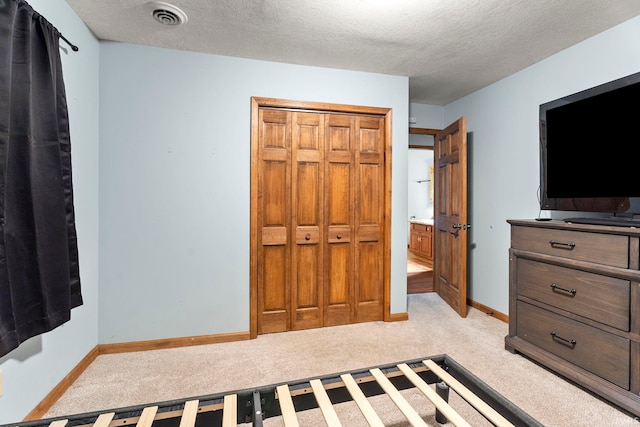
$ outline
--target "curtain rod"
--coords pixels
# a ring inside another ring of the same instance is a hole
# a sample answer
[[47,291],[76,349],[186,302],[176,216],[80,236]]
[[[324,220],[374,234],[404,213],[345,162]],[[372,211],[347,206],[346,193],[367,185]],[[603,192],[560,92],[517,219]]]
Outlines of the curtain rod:
[[69,40],[60,33],[59,32],[59,37],[65,42],[69,45],[74,52],[77,52],[79,49],[76,45],[72,44]]
[[69,45],[74,52],[76,52],[80,49],[72,43],[65,37],[60,32],[54,25],[43,16],[39,13],[25,0],[20,0],[29,7],[32,12],[33,10],[33,18],[42,20],[52,27],[61,39]]

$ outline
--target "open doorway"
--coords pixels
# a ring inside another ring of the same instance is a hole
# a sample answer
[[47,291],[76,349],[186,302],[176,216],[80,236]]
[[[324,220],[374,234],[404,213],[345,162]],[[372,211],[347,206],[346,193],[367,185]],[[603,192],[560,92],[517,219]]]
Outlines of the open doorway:
[[433,286],[434,244],[433,240],[434,196],[434,182],[433,167],[434,163],[433,136],[438,130],[415,128],[410,128],[408,159],[408,230],[407,267],[407,294],[431,292],[434,290]]

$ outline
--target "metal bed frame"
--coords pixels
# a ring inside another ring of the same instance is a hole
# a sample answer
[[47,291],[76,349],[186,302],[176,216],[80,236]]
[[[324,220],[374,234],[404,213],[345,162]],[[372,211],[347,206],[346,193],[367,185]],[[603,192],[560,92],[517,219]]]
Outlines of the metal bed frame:
[[262,427],[266,419],[280,416],[286,427],[300,426],[297,413],[311,409],[319,408],[327,425],[332,427],[342,425],[332,405],[350,401],[356,402],[368,426],[385,426],[367,398],[374,396],[386,394],[402,413],[410,426],[427,426],[425,422],[401,394],[401,390],[416,388],[435,405],[437,422],[443,424],[449,422],[456,426],[471,425],[448,404],[449,390],[453,390],[494,426],[543,426],[534,419],[483,382],[447,355],[435,356],[290,382],[170,401],[5,425],[1,427],[122,427],[133,425],[140,427],[228,427],[248,423],[256,427]]

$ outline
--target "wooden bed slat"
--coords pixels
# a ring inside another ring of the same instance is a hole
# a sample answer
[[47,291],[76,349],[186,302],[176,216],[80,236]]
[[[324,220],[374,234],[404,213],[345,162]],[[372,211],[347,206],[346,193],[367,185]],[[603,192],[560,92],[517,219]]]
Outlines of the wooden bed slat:
[[199,401],[197,400],[186,401],[184,408],[182,416],[180,422],[179,427],[194,427],[197,413],[199,405]]
[[494,409],[476,395],[438,365],[431,360],[424,360],[423,363],[435,374],[443,381],[449,385],[453,389],[470,404],[475,408],[496,426],[501,427],[510,427],[514,425],[501,415]]
[[222,427],[233,427],[237,426],[237,394],[224,395],[223,406],[223,412]]
[[342,425],[337,415],[322,383],[320,379],[314,379],[310,381],[310,383],[315,397],[325,419],[328,425],[332,427],[336,427]]
[[341,378],[346,387],[367,421],[371,427],[384,427],[384,423],[380,419],[377,414],[356,382],[350,374],[342,374]]
[[151,406],[149,407],[145,407],[136,425],[138,427],[150,427],[154,420],[159,406]]
[[97,419],[93,425],[93,427],[108,427],[113,418],[114,418],[115,414],[114,412],[110,412],[108,413],[104,413],[100,415],[99,415]]
[[375,379],[385,392],[392,400],[411,424],[413,427],[427,427],[427,425],[417,412],[414,409],[406,400],[379,368],[375,368],[370,370]]
[[288,385],[284,384],[277,387],[276,389],[280,406],[285,427],[300,427],[297,419],[296,412],[290,392]]
[[451,423],[458,427],[471,427],[471,425],[459,414],[423,380],[405,363],[397,365],[397,366],[404,374],[434,405],[447,419]]
[[50,423],[48,427],[65,427],[68,422],[67,418],[62,420],[57,420]]

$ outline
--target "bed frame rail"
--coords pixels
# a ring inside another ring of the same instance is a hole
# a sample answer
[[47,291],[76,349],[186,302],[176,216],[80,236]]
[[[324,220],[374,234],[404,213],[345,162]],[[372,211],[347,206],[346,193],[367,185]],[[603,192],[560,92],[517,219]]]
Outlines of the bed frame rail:
[[453,390],[493,425],[501,427],[512,426],[543,426],[534,419],[446,355],[442,355],[301,380],[251,389],[247,389],[139,406],[6,425],[2,427],[126,427],[134,425],[138,427],[228,427],[249,423],[256,427],[262,427],[264,419],[281,416],[285,427],[295,427],[299,425],[297,413],[311,409],[319,408],[327,424],[332,427],[342,425],[332,405],[354,400],[369,426],[385,427],[367,398],[386,393],[412,426],[423,426],[427,425],[414,408],[405,400],[400,391],[412,388],[418,389],[436,407],[436,420],[443,424],[448,421],[456,426],[465,427],[471,425],[448,404],[449,390]]

